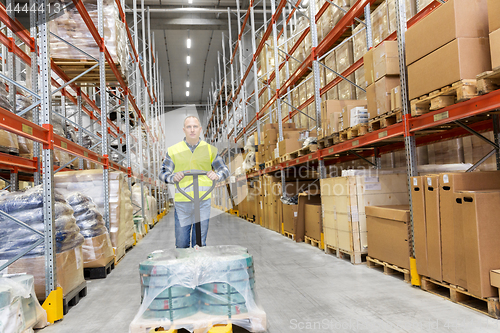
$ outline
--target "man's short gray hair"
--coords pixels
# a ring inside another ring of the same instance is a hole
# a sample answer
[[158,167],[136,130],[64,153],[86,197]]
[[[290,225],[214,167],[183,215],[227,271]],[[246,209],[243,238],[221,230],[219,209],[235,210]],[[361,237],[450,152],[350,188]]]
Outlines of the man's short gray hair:
[[183,124],[185,126],[186,119],[187,121],[189,118],[193,118],[197,120],[199,123],[201,127],[201,122],[199,118],[198,117],[193,115],[190,115],[186,117]]

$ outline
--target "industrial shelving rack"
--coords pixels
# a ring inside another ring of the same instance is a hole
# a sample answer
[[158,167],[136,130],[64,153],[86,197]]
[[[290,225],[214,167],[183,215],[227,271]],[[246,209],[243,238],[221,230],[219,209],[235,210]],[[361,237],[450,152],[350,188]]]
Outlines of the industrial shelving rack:
[[[30,181],[43,186],[44,232],[39,232],[3,212],[1,214],[38,234],[40,238],[35,244],[1,266],[0,271],[43,242],[45,246],[46,280],[46,297],[57,287],[57,273],[55,265],[54,189],[53,176],[56,172],[72,170],[67,167],[78,158],[78,169],[83,170],[84,159],[102,167],[104,187],[104,219],[109,229],[109,171],[114,170],[126,173],[130,190],[133,182],[141,185],[142,208],[142,215],[145,216],[144,187],[157,198],[161,213],[168,206],[168,194],[165,184],[160,183],[158,179],[159,163],[166,150],[164,124],[158,119],[164,106],[163,93],[164,83],[160,76],[154,39],[150,26],[149,10],[144,8],[144,0],[138,10],[136,0],[133,1],[134,21],[127,24],[125,14],[125,2],[114,0],[127,35],[126,42],[127,64],[130,74],[126,77],[120,73],[107,48],[104,37],[103,0],[97,0],[98,23],[96,28],[82,0],[72,1],[99,49],[99,56],[90,68],[86,68],[72,78],[50,56],[49,36],[57,38],[76,50],[85,53],[73,44],[50,31],[49,26],[50,14],[58,13],[48,0],[29,0],[29,7],[21,7],[12,0],[6,0],[6,5],[0,4],[0,41],[3,47],[0,77],[9,86],[9,101],[14,107],[13,113],[0,107],[0,128],[33,141],[33,159],[8,154],[0,153],[0,175],[8,184],[11,191],[17,190],[19,180]],[[53,116],[61,117],[64,122],[73,126],[78,134],[77,143],[54,133],[52,122]],[[21,90],[32,98],[33,104],[24,110],[16,110],[16,90]],[[64,165],[54,165],[54,149],[77,156]],[[29,15],[30,28],[26,29],[14,16],[21,11]],[[84,133],[99,143],[87,149],[82,146]],[[85,75],[98,68],[98,79],[85,80]],[[33,110],[33,121],[22,118],[23,113]],[[59,114],[55,112],[56,94],[60,100]],[[67,106],[77,111],[67,115]],[[112,121],[109,117],[111,113],[116,113],[116,120]],[[89,125],[83,126],[84,117],[89,118]],[[21,75],[20,63],[24,63],[25,69]],[[138,16],[142,23],[142,29],[138,25]],[[113,72],[107,73],[106,66]],[[141,29],[142,38],[138,37]]]
[[[309,27],[301,32],[294,46],[288,50],[286,41],[283,50],[279,49],[278,40],[282,33],[288,42],[287,32],[296,25],[297,15],[305,16],[305,11],[300,5],[302,1],[270,1],[271,17],[268,22],[266,15],[266,0],[251,1],[248,10],[241,17],[238,0],[238,37],[234,44],[229,30],[229,50],[233,51],[229,63],[223,56],[223,64],[231,69],[231,79],[227,78],[226,71],[213,92],[206,112],[207,134],[214,144],[228,141],[229,153],[242,137],[246,143],[247,136],[257,131],[260,145],[260,122],[274,112],[283,120],[279,124],[279,142],[283,139],[282,125],[314,102],[316,117],[314,121],[316,129],[321,130],[320,102],[323,95],[363,65],[363,58],[357,61],[342,73],[336,73],[336,78],[324,87],[320,86],[320,66],[327,67],[320,63],[344,38],[343,34],[352,26],[355,20],[366,27],[367,49],[373,47],[370,17],[371,7],[381,2],[373,0],[357,0],[327,35],[318,44],[316,23],[330,5],[340,8],[329,0],[316,12],[314,0],[309,2]],[[405,31],[445,2],[441,0],[433,1],[422,9],[417,1],[418,13],[410,19],[406,19],[405,1],[396,0],[397,29],[384,40],[398,41],[400,74],[402,93],[402,109],[403,121],[358,137],[270,167],[231,179],[235,183],[305,164],[318,165],[320,178],[326,178],[326,166],[361,158],[376,168],[380,168],[380,155],[405,149],[409,187],[411,177],[417,175],[416,160],[416,147],[432,143],[475,134],[493,146],[492,150],[467,171],[472,171],[495,153],[497,167],[500,171],[500,123],[498,115],[491,112],[500,108],[500,89],[496,91],[413,118],[410,112],[405,54]],[[276,70],[258,77],[257,58],[268,46],[273,48],[275,69],[286,67],[286,82],[280,82]],[[296,88],[311,70],[315,93],[300,106],[291,105],[289,97],[290,91]],[[294,53],[305,38],[311,38],[312,48],[294,72],[290,74],[289,63],[296,61]],[[261,28],[264,32],[259,45],[254,45],[257,37],[255,28],[254,7],[262,4],[264,9],[264,24]],[[245,68],[242,60],[245,56],[242,37],[247,33],[251,34],[252,50]],[[259,111],[257,99],[267,91],[268,102]],[[413,220],[413,210],[411,206],[411,192],[409,188],[411,221],[409,227],[414,245]],[[255,89],[248,95],[248,78],[252,71]],[[493,130],[495,139],[493,143],[479,133]],[[281,102],[289,105],[287,115],[282,115]],[[248,107],[252,105],[257,111],[249,117]],[[234,80],[233,71],[240,73],[241,80]],[[270,82],[276,80],[276,91],[271,90]],[[272,33],[273,46],[265,43]],[[232,127],[231,132],[225,133],[222,129]],[[262,82],[263,88],[259,90],[256,82]],[[415,258],[414,247],[409,256]],[[230,207],[227,202],[218,206]],[[239,53],[239,64],[234,58]],[[284,172],[280,174],[284,185]],[[278,35],[278,23],[282,28]],[[367,158],[376,158],[374,163]],[[251,27],[246,26],[250,18]],[[225,102],[221,97],[224,90]],[[364,14],[365,21],[360,20]]]

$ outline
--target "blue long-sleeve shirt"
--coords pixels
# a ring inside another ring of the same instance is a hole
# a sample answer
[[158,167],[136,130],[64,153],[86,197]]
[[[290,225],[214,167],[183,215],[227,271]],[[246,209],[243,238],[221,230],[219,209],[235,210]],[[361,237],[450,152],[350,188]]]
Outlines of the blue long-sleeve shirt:
[[[175,167],[175,165],[171,158],[167,152],[165,160],[163,162],[159,177],[160,180],[166,183],[174,183],[172,177],[173,179],[173,174]],[[216,157],[212,163],[212,166],[219,178],[219,181],[222,181],[229,177],[230,173],[221,156],[217,153]],[[184,141],[193,153],[200,141],[196,145],[192,146],[187,142],[184,137]]]

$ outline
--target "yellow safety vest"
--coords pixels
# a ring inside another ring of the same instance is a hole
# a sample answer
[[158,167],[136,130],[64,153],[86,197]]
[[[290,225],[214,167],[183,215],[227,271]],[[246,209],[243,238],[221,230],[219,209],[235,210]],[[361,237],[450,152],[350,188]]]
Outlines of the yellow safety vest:
[[[175,166],[174,173],[190,170],[197,170],[212,171],[212,163],[217,155],[217,148],[201,140],[193,153],[184,140],[168,148],[168,153]],[[201,198],[211,187],[213,182],[206,176],[198,176],[199,190],[199,197]],[[185,192],[193,198],[194,197],[193,186],[187,187],[193,183],[193,176],[186,176],[179,182],[179,186]],[[176,186],[175,193],[175,202],[189,202],[190,200],[177,190]],[[212,198],[210,193],[204,200]]]

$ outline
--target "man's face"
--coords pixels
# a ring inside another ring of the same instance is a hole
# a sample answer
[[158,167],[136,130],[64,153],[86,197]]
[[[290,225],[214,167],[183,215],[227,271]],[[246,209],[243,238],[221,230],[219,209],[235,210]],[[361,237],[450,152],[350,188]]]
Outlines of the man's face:
[[198,141],[199,138],[201,133],[201,126],[196,118],[189,118],[185,121],[183,130],[187,139],[191,141]]

